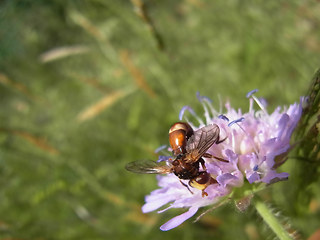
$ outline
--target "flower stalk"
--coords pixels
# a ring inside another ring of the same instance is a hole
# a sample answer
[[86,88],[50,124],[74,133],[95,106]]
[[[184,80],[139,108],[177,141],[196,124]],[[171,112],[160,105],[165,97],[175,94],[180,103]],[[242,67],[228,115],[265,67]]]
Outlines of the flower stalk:
[[292,239],[289,234],[279,220],[273,213],[273,212],[265,203],[260,200],[257,200],[253,203],[257,211],[264,221],[271,229],[276,235],[280,240],[292,240]]

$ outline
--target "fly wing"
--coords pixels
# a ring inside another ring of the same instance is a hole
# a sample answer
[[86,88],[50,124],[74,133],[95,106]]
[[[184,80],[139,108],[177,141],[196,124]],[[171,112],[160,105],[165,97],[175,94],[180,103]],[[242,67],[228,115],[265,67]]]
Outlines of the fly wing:
[[214,124],[212,124],[199,129],[188,139],[187,143],[186,148],[188,155],[186,161],[193,162],[197,161],[214,143],[218,140],[220,131],[218,125]]
[[131,162],[129,163],[125,166],[126,170],[136,173],[149,174],[161,174],[170,173],[171,171],[171,167],[168,166],[163,164],[163,162],[157,162],[149,160],[139,160],[141,161],[137,161]]

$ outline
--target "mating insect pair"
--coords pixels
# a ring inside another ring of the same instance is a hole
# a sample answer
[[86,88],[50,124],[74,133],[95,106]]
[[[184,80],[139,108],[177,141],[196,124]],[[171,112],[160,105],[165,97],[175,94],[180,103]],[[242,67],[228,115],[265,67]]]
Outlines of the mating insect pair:
[[[202,157],[209,158],[215,158],[221,161],[229,162],[221,158],[216,157],[206,152],[213,144],[218,144],[222,142],[227,138],[220,140],[220,130],[218,125],[214,124],[206,126],[194,131],[188,123],[178,122],[173,124],[169,131],[169,141],[172,149],[173,157],[168,159],[168,164],[164,164],[163,162],[157,162],[149,160],[131,162],[126,165],[126,170],[136,173],[159,174],[173,173],[180,179],[180,182],[192,192],[186,184],[181,181],[181,180],[189,180],[189,186],[202,190],[202,197],[207,196],[205,189],[211,184],[218,183],[206,170],[205,162]],[[201,163],[202,171],[200,171],[200,165]]]

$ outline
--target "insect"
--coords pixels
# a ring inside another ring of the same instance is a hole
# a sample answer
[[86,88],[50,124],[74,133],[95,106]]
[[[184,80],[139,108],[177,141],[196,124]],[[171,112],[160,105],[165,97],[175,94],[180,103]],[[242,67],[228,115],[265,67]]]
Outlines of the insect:
[[[163,162],[159,162],[148,160],[144,160],[132,162],[126,165],[126,170],[136,173],[159,174],[174,173],[179,178],[181,183],[192,193],[187,184],[184,183],[180,180],[189,180],[189,186],[202,190],[202,197],[209,195],[204,191],[208,186],[218,182],[206,171],[205,160],[201,157],[210,158],[215,158],[221,161],[229,162],[221,158],[217,157],[205,152],[214,144],[218,144],[224,141],[226,138],[220,140],[220,128],[215,123],[201,128],[195,131],[191,127],[188,123],[182,122],[178,122],[173,124],[169,130],[169,140],[172,150],[173,156],[168,159],[167,164]],[[201,165],[202,169],[200,172],[200,166]]]

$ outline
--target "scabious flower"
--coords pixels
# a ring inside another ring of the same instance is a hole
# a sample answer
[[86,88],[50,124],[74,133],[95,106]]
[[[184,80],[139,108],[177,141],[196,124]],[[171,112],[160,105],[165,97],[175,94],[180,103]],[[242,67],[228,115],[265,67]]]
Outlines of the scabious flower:
[[[229,162],[219,161],[213,158],[204,158],[207,170],[213,178],[217,180],[216,184],[209,185],[206,189],[208,196],[203,197],[201,190],[192,188],[193,194],[184,186],[180,182],[178,178],[173,174],[157,176],[158,180],[159,189],[155,190],[145,198],[146,202],[142,208],[143,213],[150,212],[170,203],[167,207],[159,211],[160,213],[171,208],[188,208],[188,210],[182,214],[171,219],[160,227],[161,230],[166,231],[176,227],[191,217],[197,212],[199,208],[210,205],[218,205],[222,201],[231,197],[235,191],[244,188],[244,185],[250,185],[251,189],[255,189],[262,184],[271,184],[288,178],[289,174],[284,172],[278,173],[275,169],[285,161],[285,155],[290,149],[290,137],[301,116],[302,110],[302,98],[299,104],[296,103],[286,108],[277,107],[272,114],[268,114],[265,108],[266,102],[262,99],[255,98],[254,94],[257,90],[247,93],[247,98],[249,98],[249,111],[244,113],[240,110],[232,109],[229,103],[225,104],[225,113],[217,112],[212,106],[209,98],[198,95],[198,98],[204,108],[204,121],[188,106],[183,107],[179,116],[181,121],[184,117],[184,112],[189,111],[197,120],[200,125],[195,125],[186,119],[193,128],[195,130],[210,124],[216,124],[219,126],[221,139],[226,138],[226,140],[219,144],[213,144],[207,152],[217,157],[227,160]],[[253,107],[256,102],[261,110],[255,111]],[[165,159],[162,155],[159,160]]]

